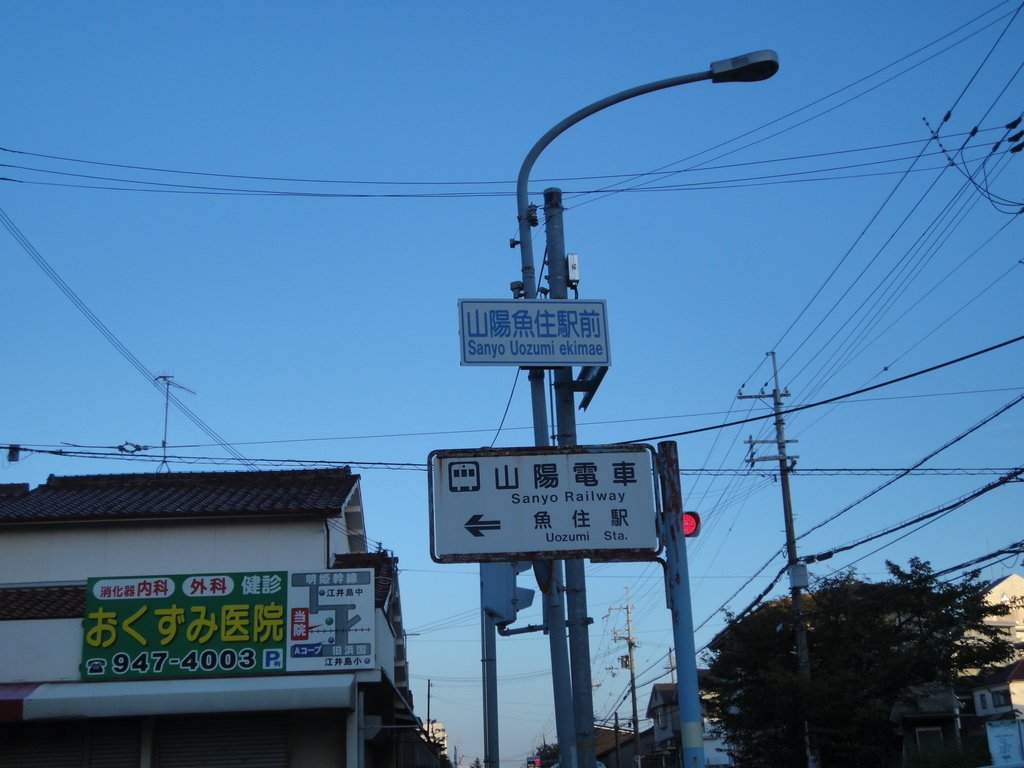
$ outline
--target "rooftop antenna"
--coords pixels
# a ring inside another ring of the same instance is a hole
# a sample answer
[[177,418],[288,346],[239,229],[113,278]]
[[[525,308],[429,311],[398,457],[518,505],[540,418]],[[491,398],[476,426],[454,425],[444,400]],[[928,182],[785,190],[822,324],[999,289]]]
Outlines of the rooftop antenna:
[[154,378],[155,380],[163,382],[165,389],[165,402],[164,425],[162,445],[162,461],[157,472],[166,471],[170,471],[167,459],[168,414],[169,410],[170,389],[172,386],[195,395],[196,392],[172,380],[174,375],[161,375]]

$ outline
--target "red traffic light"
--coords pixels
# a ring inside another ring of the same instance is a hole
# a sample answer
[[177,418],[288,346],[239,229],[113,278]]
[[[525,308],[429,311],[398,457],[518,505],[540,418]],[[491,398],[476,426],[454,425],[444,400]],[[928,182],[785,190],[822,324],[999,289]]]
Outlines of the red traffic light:
[[699,532],[700,526],[700,516],[695,512],[684,512],[681,514],[680,525],[684,537],[696,536]]

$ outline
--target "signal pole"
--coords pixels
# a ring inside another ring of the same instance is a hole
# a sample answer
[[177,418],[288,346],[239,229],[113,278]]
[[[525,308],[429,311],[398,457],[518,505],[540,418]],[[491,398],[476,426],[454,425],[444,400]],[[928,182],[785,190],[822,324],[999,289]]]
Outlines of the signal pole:
[[[772,361],[774,388],[771,395],[775,419],[776,440],[755,440],[751,437],[746,441],[750,448],[750,465],[760,461],[778,461],[785,525],[787,561],[789,576],[796,651],[799,674],[804,683],[810,683],[811,675],[806,629],[801,602],[801,591],[808,587],[807,568],[798,560],[789,478],[798,456],[787,456],[786,445],[798,441],[785,439],[782,397],[789,397],[789,392],[780,390],[776,353],[772,351],[768,353]],[[813,745],[809,723],[804,717],[804,737],[808,768],[819,768],[819,760]],[[754,445],[775,443],[777,454],[772,456],[754,457]],[[762,392],[755,395],[737,395],[738,399],[764,399],[770,396]]]

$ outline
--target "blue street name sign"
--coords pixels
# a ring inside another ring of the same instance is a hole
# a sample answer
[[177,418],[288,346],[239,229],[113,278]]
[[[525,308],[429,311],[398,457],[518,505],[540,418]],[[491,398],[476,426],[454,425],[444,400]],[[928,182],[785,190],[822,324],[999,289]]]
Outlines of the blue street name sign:
[[511,365],[524,367],[609,366],[611,362],[605,300],[550,301],[546,300],[460,299],[458,303],[460,320],[461,365]]

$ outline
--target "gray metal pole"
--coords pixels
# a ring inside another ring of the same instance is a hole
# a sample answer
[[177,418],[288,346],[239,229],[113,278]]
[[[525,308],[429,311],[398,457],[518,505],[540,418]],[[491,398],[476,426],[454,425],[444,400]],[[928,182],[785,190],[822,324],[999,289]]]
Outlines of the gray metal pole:
[[601,99],[575,112],[558,123],[545,133],[530,150],[522,163],[517,179],[517,200],[518,224],[524,292],[525,298],[531,299],[536,297],[536,282],[531,230],[529,222],[529,202],[528,187],[529,175],[538,157],[551,142],[570,127],[601,110],[633,98],[663,89],[707,80],[715,83],[738,82],[754,82],[770,78],[778,71],[778,56],[772,50],[761,50],[734,57],[712,62],[708,70],[668,78],[633,87]]
[[546,623],[548,627],[552,667],[552,679],[555,709],[556,729],[559,745],[560,767],[578,768],[578,761],[575,743],[572,688],[566,635],[565,608],[563,600],[564,585],[562,560],[555,560],[553,564],[551,583],[544,601]]
[[528,187],[529,175],[539,155],[560,134],[582,120],[597,112],[626,100],[658,90],[699,81],[713,79],[714,72],[710,70],[666,79],[635,87],[607,97],[577,111],[554,126],[541,137],[530,150],[522,163],[517,180],[517,197],[518,223],[524,293],[526,299],[536,298],[536,280],[531,228],[529,222],[529,200]]
[[[714,62],[708,70],[665,79],[628,89],[600,100],[574,113],[554,126],[539,139],[524,158],[517,179],[517,213],[524,299],[535,299],[537,292],[532,236],[528,185],[530,172],[542,151],[561,133],[590,115],[626,100],[658,90],[705,80],[716,82],[751,82],[769,78],[778,70],[778,61],[775,52],[764,50]],[[535,445],[548,446],[543,372],[535,369],[530,372],[531,393],[533,406]],[[564,614],[555,615],[548,599],[556,596],[560,612],[562,603],[556,588],[561,588],[562,565],[555,563],[551,588],[545,596],[545,611],[548,621],[551,640],[553,679],[561,661],[557,656],[555,636],[561,634]],[[559,727],[561,768],[577,768],[575,750],[565,750],[562,731]],[[559,685],[555,681],[556,723],[561,711],[565,715],[564,706],[559,704]]]
[[[587,614],[587,598],[584,560],[580,559],[565,560],[570,663],[576,735],[575,744],[580,768],[595,768],[596,763],[589,626],[591,621]],[[546,240],[550,294],[551,300],[565,300],[568,296],[568,284],[564,237],[562,197],[561,189],[549,188],[544,191]],[[560,367],[554,371],[557,438],[559,446],[575,446],[577,441],[572,367]]]
[[484,565],[481,563],[481,599],[482,667],[484,710],[484,765],[488,768],[499,768],[499,727],[497,693],[496,643],[496,627],[492,618],[483,608],[483,593]]
[[667,591],[668,605],[671,612],[678,673],[677,692],[681,738],[680,760],[682,768],[704,768],[706,763],[703,745],[702,713],[700,699],[685,540],[679,525],[683,509],[676,442],[666,441],[658,444],[658,466],[662,489],[661,533],[667,564]]

